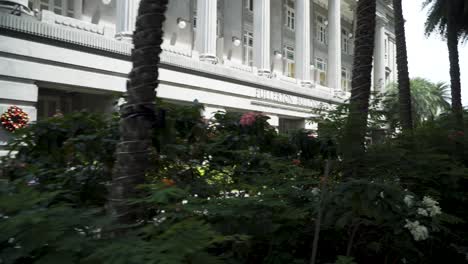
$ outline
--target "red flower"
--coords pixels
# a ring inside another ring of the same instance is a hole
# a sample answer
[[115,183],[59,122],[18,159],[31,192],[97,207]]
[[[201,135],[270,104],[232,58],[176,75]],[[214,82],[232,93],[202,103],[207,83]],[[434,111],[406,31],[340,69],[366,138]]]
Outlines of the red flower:
[[293,159],[292,162],[294,165],[299,166],[301,163],[302,162],[298,159]]
[[252,112],[248,112],[244,114],[243,114],[241,118],[240,119],[240,124],[243,126],[250,126],[254,123],[255,123],[257,117],[262,115],[259,113]]
[[171,179],[163,178],[165,179],[162,179],[163,184],[168,187],[173,186],[175,185],[175,181]]

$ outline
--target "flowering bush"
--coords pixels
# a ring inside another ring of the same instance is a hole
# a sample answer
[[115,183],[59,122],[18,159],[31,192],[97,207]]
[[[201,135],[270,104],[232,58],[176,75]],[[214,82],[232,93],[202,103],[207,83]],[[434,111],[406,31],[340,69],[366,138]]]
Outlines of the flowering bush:
[[412,222],[408,220],[406,220],[406,224],[404,227],[408,229],[411,233],[413,236],[415,241],[418,241],[425,240],[429,237],[429,233],[427,227],[420,225],[419,221],[416,221]]
[[246,112],[248,113],[243,114],[240,119],[239,123],[243,126],[250,126],[254,124],[258,116],[263,116],[259,113],[251,112]]
[[369,146],[364,158],[366,166],[358,179],[343,178],[338,145],[332,136],[317,135],[311,138],[309,131],[298,131],[289,135],[280,135],[268,124],[266,116],[256,114],[216,113],[215,119],[205,122],[200,115],[200,106],[178,106],[158,104],[166,109],[166,124],[154,133],[154,169],[148,171],[145,184],[138,188],[141,197],[129,197],[128,202],[142,211],[134,225],[123,227],[115,222],[111,211],[106,211],[107,187],[110,182],[116,141],[119,137],[116,120],[83,113],[51,119],[31,126],[20,133],[10,148],[18,152],[16,158],[3,159],[4,180],[0,181],[0,256],[2,263],[167,263],[308,263],[315,240],[318,236],[318,263],[381,263],[403,260],[407,263],[441,263],[449,254],[454,263],[465,256],[459,253],[464,247],[463,224],[457,216],[464,216],[463,190],[457,186],[466,174],[464,167],[447,157],[445,151],[421,151],[417,149],[428,142],[417,143],[414,151],[408,151],[401,139],[392,139],[388,142]]

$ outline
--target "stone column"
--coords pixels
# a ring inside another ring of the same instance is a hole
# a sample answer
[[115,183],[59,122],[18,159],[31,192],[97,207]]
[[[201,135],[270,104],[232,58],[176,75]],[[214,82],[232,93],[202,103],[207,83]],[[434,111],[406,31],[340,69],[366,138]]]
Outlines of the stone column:
[[386,75],[385,64],[385,26],[387,22],[386,18],[380,15],[377,15],[376,22],[375,42],[374,55],[374,92],[384,92],[385,88],[385,79]]
[[199,53],[200,60],[204,61],[215,62],[217,61],[216,53],[217,51],[216,47],[217,39],[217,0],[197,0],[197,27],[196,48]]
[[131,42],[133,33],[135,29],[136,21],[138,10],[140,0],[117,0],[116,3],[117,7],[116,18],[116,39],[121,40],[127,41]]
[[254,33],[253,31],[254,39],[254,50],[253,48],[254,65],[257,69],[259,75],[266,76],[271,76],[271,67],[270,62],[271,58],[270,41],[270,0],[254,0]]
[[335,89],[341,89],[341,0],[329,0],[328,3],[328,69],[327,71],[328,87]]
[[296,77],[302,86],[311,86],[310,69],[311,47],[311,43],[310,34],[311,30],[310,25],[310,6],[311,8],[310,0],[296,0],[295,6],[296,20],[297,18],[295,33],[296,50],[295,55],[296,73]]
[[81,20],[82,18],[83,11],[82,9],[83,5],[83,1],[81,0],[76,0],[73,2],[74,18],[77,19]]
[[224,2],[224,54],[226,55],[225,62],[229,62],[241,65],[243,61],[243,42],[243,32],[242,28],[243,26],[242,19],[244,6],[242,1],[238,1],[228,0]]

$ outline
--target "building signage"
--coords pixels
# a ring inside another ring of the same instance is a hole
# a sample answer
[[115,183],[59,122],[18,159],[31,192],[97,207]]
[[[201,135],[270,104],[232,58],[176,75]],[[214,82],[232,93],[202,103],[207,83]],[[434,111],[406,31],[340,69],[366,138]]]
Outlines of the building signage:
[[321,102],[307,98],[304,98],[292,95],[277,92],[261,89],[256,89],[256,98],[269,101],[285,104],[298,106],[310,108],[316,108],[320,107]]

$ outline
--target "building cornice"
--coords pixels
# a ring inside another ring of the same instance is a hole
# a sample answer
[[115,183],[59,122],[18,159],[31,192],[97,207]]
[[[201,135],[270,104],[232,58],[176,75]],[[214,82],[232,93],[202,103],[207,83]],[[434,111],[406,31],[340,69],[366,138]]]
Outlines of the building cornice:
[[[164,51],[161,55],[161,61],[162,67],[173,67],[177,70],[191,71],[197,74],[204,74],[219,79],[246,84],[255,87],[303,97],[327,103],[339,104],[344,102],[343,98],[336,97],[331,89],[325,87],[317,86],[314,88],[306,88],[294,83],[290,83],[276,79],[261,77],[246,71],[244,67],[232,65],[216,65],[203,62],[193,59],[190,52],[176,51],[170,48],[163,46]],[[68,24],[67,20],[57,20],[62,23],[46,23],[38,20],[34,17],[26,17],[10,15],[0,16],[0,29],[4,29],[25,34],[72,44],[97,50],[125,56],[129,58],[132,48],[132,44],[122,41],[118,41],[112,38],[105,37],[101,30],[86,31],[77,27],[64,26],[63,21]]]
[[[80,28],[78,24],[75,28],[69,26],[65,26],[62,24],[70,24],[65,20],[58,20],[61,22],[56,24],[41,22],[34,17],[18,16],[8,14],[0,16],[0,28],[17,32],[27,33],[26,34],[65,42],[82,46],[124,55],[130,55],[132,46],[127,43],[118,41],[111,38],[104,37],[104,32],[96,28],[95,32],[85,30],[86,28]],[[46,18],[51,19],[51,16]]]

